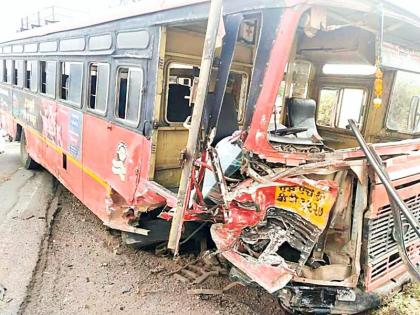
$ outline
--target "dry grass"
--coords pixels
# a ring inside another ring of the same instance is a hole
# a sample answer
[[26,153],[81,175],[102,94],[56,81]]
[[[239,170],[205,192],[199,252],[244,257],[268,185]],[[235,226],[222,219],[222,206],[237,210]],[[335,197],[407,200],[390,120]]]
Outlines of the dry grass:
[[372,315],[416,315],[420,314],[420,283],[414,283],[409,285],[401,292],[385,300],[384,306],[379,309],[372,312]]

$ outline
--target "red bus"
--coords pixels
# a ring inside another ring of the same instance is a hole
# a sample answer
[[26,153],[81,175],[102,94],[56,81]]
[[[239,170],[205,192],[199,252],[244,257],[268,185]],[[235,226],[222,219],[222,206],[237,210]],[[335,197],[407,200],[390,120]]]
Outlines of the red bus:
[[[354,313],[377,306],[382,296],[395,290],[418,274],[420,244],[415,227],[420,215],[420,105],[420,47],[418,43],[420,20],[414,14],[386,2],[380,5],[364,1],[305,1],[243,0],[219,1],[194,0],[164,1],[143,2],[137,9],[117,11],[111,15],[72,25],[60,23],[20,33],[0,44],[0,125],[12,138],[21,142],[22,163],[28,168],[41,165],[50,172],[111,229],[120,230],[127,241],[143,246],[169,241],[168,247],[179,252],[179,242],[201,231],[201,238],[210,233],[219,253],[230,262],[232,278],[260,286],[278,297],[283,306],[292,311],[326,313]],[[395,203],[362,150],[349,119],[353,121],[380,158],[389,180],[408,209],[398,224],[392,211]]]

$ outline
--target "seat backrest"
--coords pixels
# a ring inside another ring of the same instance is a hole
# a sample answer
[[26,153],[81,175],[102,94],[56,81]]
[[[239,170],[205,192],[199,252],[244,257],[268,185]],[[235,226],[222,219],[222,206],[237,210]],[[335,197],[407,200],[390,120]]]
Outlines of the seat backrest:
[[316,122],[316,102],[312,99],[306,99],[293,97],[286,100],[287,113],[288,121],[288,127],[304,128],[308,129],[307,130],[296,135],[300,138],[312,138],[314,137],[321,140],[321,138],[317,131]]

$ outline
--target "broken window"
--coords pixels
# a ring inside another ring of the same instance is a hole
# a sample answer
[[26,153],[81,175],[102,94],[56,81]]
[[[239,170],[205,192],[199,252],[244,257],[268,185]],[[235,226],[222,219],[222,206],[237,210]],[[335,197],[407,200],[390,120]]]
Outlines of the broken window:
[[61,62],[60,69],[60,99],[66,100],[70,103],[77,105],[81,104],[82,81],[83,67],[83,63],[65,62]]
[[354,88],[326,87],[320,90],[317,115],[317,122],[319,125],[331,127],[342,128],[344,129],[348,127],[348,120],[353,119],[361,125],[363,121],[363,111],[366,100],[367,93],[364,89]]
[[140,112],[142,99],[143,89],[143,70],[139,68],[129,67],[123,67],[118,69],[117,84],[117,101],[116,114],[115,112],[117,118],[125,120],[129,123],[134,124],[138,124],[140,116]]
[[420,107],[419,103],[420,91],[420,74],[398,71],[396,75],[392,92],[390,99],[389,111],[387,116],[386,125],[389,129],[401,132],[410,133],[416,133],[420,132]]
[[55,91],[56,69],[56,62],[50,61],[42,61],[40,62],[41,72],[41,93],[53,97],[55,97]]
[[101,63],[95,63],[90,65],[89,70],[89,99],[88,108],[97,111],[104,113],[106,110],[107,104],[107,100],[109,81],[109,64]]

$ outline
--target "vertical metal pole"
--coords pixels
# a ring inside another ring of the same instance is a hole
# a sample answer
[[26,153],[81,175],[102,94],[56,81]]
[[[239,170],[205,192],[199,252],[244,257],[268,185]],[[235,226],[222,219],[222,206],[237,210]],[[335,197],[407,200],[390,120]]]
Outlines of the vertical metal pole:
[[173,250],[175,255],[178,255],[179,245],[179,241],[181,237],[182,231],[184,213],[189,201],[186,197],[194,160],[196,156],[198,145],[205,100],[207,93],[208,87],[213,61],[214,54],[220,21],[222,13],[222,0],[212,0],[211,2],[202,58],[196,100],[193,111],[183,167],[177,199],[177,204],[172,222],[168,244],[168,248]]

